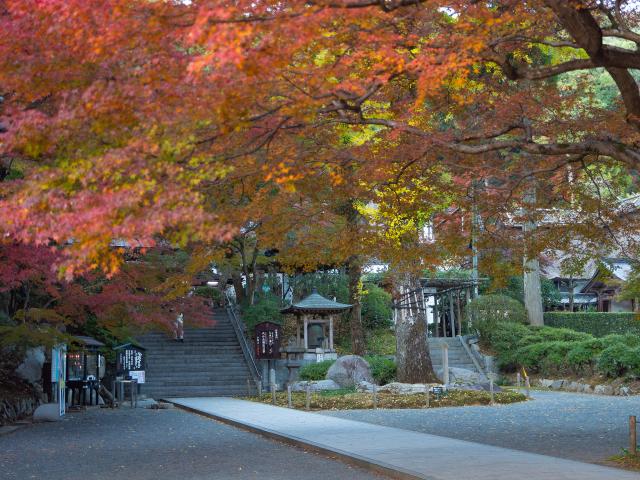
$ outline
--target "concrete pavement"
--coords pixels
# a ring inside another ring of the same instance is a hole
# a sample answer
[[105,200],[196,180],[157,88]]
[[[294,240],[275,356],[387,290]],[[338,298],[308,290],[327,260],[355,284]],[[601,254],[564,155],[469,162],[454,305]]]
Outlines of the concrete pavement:
[[174,398],[169,401],[183,408],[290,443],[335,455],[349,461],[398,478],[443,480],[640,480],[640,474],[617,469],[487,445],[394,428],[360,422],[229,398]]

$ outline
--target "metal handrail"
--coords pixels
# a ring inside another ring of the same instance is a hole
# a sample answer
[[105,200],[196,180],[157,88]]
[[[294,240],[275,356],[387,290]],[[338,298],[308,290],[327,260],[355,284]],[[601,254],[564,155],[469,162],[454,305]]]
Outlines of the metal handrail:
[[230,320],[242,349],[243,355],[247,363],[254,382],[256,386],[257,391],[261,391],[262,379],[254,357],[253,350],[244,334],[242,326],[239,319],[236,314],[234,305],[228,295],[226,293],[226,307]]

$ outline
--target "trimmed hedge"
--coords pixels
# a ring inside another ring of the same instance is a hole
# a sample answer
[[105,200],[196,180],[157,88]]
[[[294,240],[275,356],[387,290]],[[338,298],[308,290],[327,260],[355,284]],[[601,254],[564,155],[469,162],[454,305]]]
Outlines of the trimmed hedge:
[[526,326],[521,324],[509,322],[499,322],[487,340],[495,354],[500,367],[507,371],[517,371],[521,366],[534,373],[553,374],[591,375],[597,372],[612,377],[640,378],[640,336],[634,333],[614,334],[598,337],[586,333],[563,328]]
[[640,318],[636,313],[630,312],[546,312],[544,315],[544,321],[546,326],[563,328],[568,328],[574,330],[591,334],[597,337],[603,337],[610,334],[624,334],[629,333],[640,334]]
[[310,381],[315,381],[324,380],[329,369],[333,364],[336,360],[326,360],[321,362],[306,364],[300,368],[299,376],[301,380]]

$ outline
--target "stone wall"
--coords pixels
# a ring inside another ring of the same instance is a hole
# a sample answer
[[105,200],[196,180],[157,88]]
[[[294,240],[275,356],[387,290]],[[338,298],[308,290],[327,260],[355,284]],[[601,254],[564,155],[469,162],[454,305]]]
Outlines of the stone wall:
[[13,423],[18,420],[31,416],[35,410],[40,404],[39,400],[33,396],[29,396],[25,397],[19,397],[0,399],[0,425],[5,425]]

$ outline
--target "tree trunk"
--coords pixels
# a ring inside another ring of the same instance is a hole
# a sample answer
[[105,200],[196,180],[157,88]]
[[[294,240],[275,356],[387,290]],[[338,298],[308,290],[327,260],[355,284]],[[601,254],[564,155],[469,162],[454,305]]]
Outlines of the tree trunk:
[[245,297],[245,293],[244,288],[242,284],[242,278],[239,272],[233,272],[231,276],[236,297],[236,304],[240,304],[244,303]]
[[397,314],[396,329],[396,344],[397,381],[404,383],[440,383],[433,370],[433,368],[428,347],[427,325],[425,312],[417,312],[412,309],[401,308]]
[[[527,243],[531,243],[529,238],[536,228],[536,224],[534,220],[530,218],[526,218],[523,224],[523,233],[525,245],[523,282],[524,286],[524,301],[530,325],[544,325],[540,275],[540,267],[538,259],[534,256],[528,257],[527,248]],[[524,197],[524,203],[531,205],[531,208],[535,208],[536,198],[536,188],[533,183],[525,192]],[[528,214],[533,213],[529,210]]]
[[364,331],[362,324],[361,311],[361,299],[362,285],[361,281],[362,269],[361,261],[356,255],[349,259],[347,266],[347,271],[349,287],[349,301],[352,305],[350,316],[350,329],[353,353],[356,355],[364,355],[366,350]]
[[540,277],[540,267],[537,259],[525,260],[524,268],[525,268],[523,283],[524,283],[524,300],[529,322],[532,325],[544,325],[541,290]]

